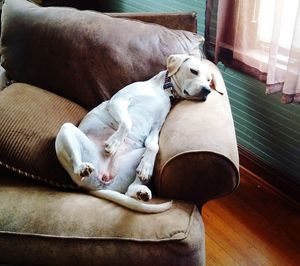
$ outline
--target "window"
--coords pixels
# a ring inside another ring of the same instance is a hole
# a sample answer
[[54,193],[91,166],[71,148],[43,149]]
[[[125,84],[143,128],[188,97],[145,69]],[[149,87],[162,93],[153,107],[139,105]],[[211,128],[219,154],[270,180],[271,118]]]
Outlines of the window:
[[[286,103],[295,101],[300,102],[300,6],[300,0],[219,0],[218,2],[216,19],[217,23],[215,47],[215,62],[221,61],[226,64],[240,69],[257,78],[267,83],[267,93],[271,93],[280,91],[283,93],[282,102]],[[210,35],[210,28],[215,0],[208,0],[206,16],[206,34],[206,39],[208,46],[213,39]],[[211,48],[206,47],[207,51]]]

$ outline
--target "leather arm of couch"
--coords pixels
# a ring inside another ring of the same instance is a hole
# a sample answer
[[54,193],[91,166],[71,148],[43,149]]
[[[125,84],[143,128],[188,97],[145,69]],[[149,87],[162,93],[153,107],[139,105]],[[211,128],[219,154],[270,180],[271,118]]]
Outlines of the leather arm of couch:
[[154,184],[156,192],[159,196],[170,198],[193,201],[200,207],[207,201],[230,193],[235,189],[239,181],[239,166],[237,145],[234,126],[228,97],[223,79],[217,67],[209,61],[206,62],[212,67],[216,78],[216,86],[223,86],[225,91],[224,96],[213,90],[205,102],[197,102],[185,101],[181,102],[174,107],[169,114],[160,134],[160,150],[157,158],[154,177]]

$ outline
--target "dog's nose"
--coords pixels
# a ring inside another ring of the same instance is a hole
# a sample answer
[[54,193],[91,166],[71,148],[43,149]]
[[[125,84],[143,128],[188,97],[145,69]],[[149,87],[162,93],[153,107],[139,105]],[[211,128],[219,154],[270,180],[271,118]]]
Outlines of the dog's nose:
[[204,96],[207,96],[211,91],[211,89],[207,86],[203,86],[201,91]]

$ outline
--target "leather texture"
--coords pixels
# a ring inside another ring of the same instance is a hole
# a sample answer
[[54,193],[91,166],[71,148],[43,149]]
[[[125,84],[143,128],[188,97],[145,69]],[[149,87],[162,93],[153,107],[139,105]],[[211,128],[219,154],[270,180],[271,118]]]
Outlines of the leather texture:
[[172,109],[167,118],[161,131],[159,142],[160,148],[155,167],[155,177],[154,179],[156,192],[161,196],[194,201],[200,206],[208,200],[217,197],[225,195],[233,191],[239,183],[239,160],[234,126],[228,97],[223,79],[217,67],[206,59],[207,64],[211,67],[216,80],[216,85],[226,93],[223,95],[214,90],[209,94],[205,102],[201,102],[183,101],[179,103]]
[[43,8],[24,0],[7,0],[3,6],[2,17],[2,32],[1,43],[2,65],[13,80],[31,84],[52,91],[73,101],[90,110],[104,100],[108,99],[120,89],[132,82],[146,80],[154,76],[160,71],[165,69],[167,57],[171,54],[178,53],[186,53],[199,54],[199,45],[202,39],[191,32],[171,29],[155,24],[121,18],[114,18],[100,13],[89,11],[80,11],[72,8],[52,7]]
[[108,15],[114,17],[122,18],[133,19],[150,23],[153,23],[161,25],[172,29],[183,30],[193,32],[197,32],[197,21],[196,14],[195,12],[185,13],[164,13],[166,14],[160,13],[152,13],[148,12],[146,13],[105,13]]
[[[195,52],[200,40],[190,32],[170,30],[162,26],[135,21],[139,19],[160,23],[165,26],[195,30],[195,17],[191,14],[190,19],[176,21],[176,16],[138,14],[128,16],[132,19],[116,18],[90,11],[79,11],[67,8],[41,8],[23,0],[6,0],[2,12],[2,31],[1,48],[3,64],[13,79],[39,86],[20,83],[13,84],[0,93],[1,153],[0,180],[0,264],[45,265],[205,265],[205,250],[204,227],[199,209],[185,200],[194,201],[200,208],[205,201],[227,194],[235,188],[238,182],[238,160],[236,142],[228,96],[212,92],[205,103],[181,102],[173,108],[161,132],[160,141],[160,150],[156,164],[154,185],[159,195],[176,199],[171,210],[160,214],[146,215],[133,212],[106,201],[78,192],[46,186],[27,177],[37,179],[59,187],[68,187],[70,179],[56,168],[58,162],[54,158],[54,138],[61,124],[66,121],[77,124],[88,110],[106,99],[128,83],[149,78],[165,67],[165,58],[171,53]],[[163,200],[155,197],[153,201],[157,202]],[[225,86],[221,78],[221,86]],[[79,103],[82,107],[69,100]]]

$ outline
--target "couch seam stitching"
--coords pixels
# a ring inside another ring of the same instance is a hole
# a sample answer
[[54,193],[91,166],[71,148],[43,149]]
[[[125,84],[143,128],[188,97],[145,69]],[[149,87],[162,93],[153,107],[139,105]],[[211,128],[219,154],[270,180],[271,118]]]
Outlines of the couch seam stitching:
[[76,186],[61,184],[57,182],[52,182],[54,181],[49,180],[38,175],[35,175],[31,173],[27,172],[13,166],[9,165],[5,163],[0,160],[0,166],[2,166],[9,170],[10,170],[19,174],[30,178],[34,180],[42,181],[53,186],[66,189],[74,189],[78,188]]

